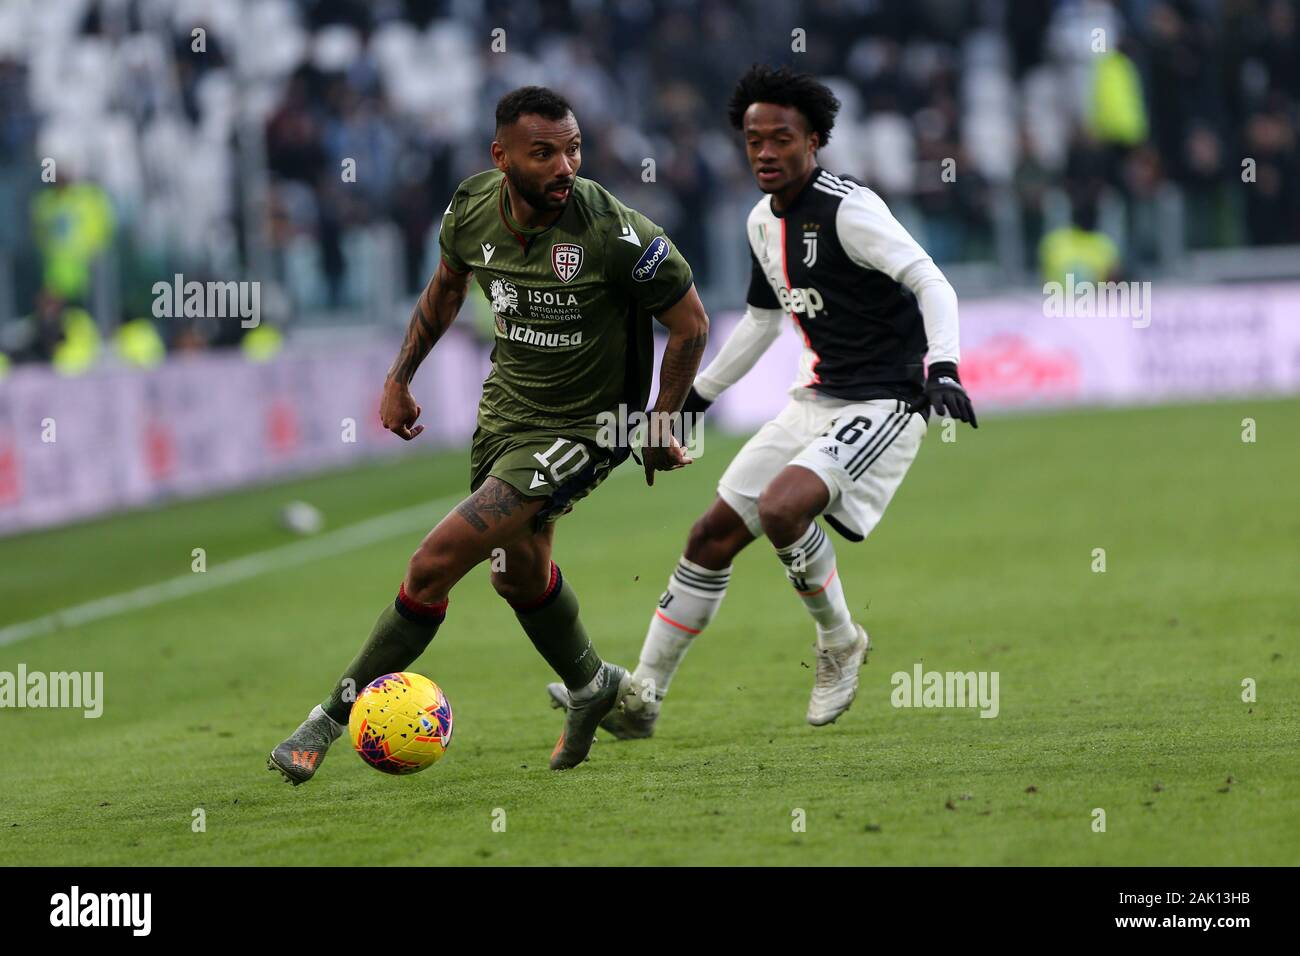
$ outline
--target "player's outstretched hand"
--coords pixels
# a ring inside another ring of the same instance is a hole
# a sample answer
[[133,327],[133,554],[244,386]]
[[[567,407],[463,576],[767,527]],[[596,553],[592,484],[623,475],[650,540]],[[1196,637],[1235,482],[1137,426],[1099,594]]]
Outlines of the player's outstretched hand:
[[680,469],[693,462],[674,435],[668,432],[666,442],[651,443],[642,448],[642,452],[647,484],[653,487],[655,471],[668,471]]
[[950,362],[933,363],[929,368],[924,397],[913,406],[914,411],[919,410],[929,405],[942,417],[948,417],[968,423],[974,428],[978,427],[975,413],[968,394],[961,384],[955,364]]
[[383,426],[405,440],[412,440],[424,430],[424,426],[415,424],[422,410],[415,401],[407,385],[389,378],[385,383],[380,408],[380,416]]

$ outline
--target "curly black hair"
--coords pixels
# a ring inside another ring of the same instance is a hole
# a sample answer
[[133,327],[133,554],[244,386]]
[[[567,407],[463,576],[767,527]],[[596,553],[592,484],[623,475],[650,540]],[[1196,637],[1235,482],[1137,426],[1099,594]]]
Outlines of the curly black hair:
[[535,114],[549,120],[559,121],[572,112],[571,106],[565,98],[548,88],[539,86],[524,86],[505,94],[497,104],[495,113],[496,129],[515,123],[522,114]]
[[755,62],[737,82],[728,105],[728,118],[733,128],[743,132],[744,113],[751,104],[758,102],[794,107],[803,115],[811,132],[818,134],[819,146],[825,146],[829,140],[835,118],[841,104],[828,87],[809,74],[795,72],[787,66],[776,68]]

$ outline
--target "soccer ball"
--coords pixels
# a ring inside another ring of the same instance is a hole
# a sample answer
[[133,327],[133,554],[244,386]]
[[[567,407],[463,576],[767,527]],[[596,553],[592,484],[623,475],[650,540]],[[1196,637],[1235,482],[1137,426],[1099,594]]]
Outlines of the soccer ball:
[[437,684],[418,673],[400,672],[381,676],[365,687],[352,706],[349,721],[349,731],[355,749],[366,763],[383,772],[393,774],[408,774],[420,771],[441,759],[452,737],[453,717],[451,705]]

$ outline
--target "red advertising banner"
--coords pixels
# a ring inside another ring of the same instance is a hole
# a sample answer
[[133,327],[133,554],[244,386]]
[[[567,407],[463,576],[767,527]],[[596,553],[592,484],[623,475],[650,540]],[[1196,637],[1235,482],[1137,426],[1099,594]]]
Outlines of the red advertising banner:
[[[417,442],[404,443],[382,429],[377,413],[380,390],[397,345],[388,339],[292,350],[272,361],[252,364],[235,352],[178,357],[152,371],[101,369],[80,377],[64,378],[43,367],[18,367],[0,386],[0,534],[58,524],[114,510],[435,446],[464,446],[473,433],[481,384],[491,365],[487,346],[453,328],[426,360],[413,385],[426,430]],[[961,373],[980,410],[1130,404],[1300,392],[1300,284],[1199,287],[1156,285],[1144,293],[1145,315],[1086,315],[1050,308],[1046,294],[961,302]],[[726,430],[749,433],[782,409],[798,365],[803,340],[792,328],[781,336],[743,380],[723,394],[708,417]],[[714,313],[709,354],[714,354],[740,317],[735,313]]]

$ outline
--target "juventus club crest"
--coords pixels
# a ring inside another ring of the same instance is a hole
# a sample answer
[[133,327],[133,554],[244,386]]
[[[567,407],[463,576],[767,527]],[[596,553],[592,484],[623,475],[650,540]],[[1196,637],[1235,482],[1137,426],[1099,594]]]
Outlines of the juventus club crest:
[[804,248],[803,264],[808,267],[812,267],[815,263],[817,258],[817,243],[818,233],[814,230],[809,230],[804,232],[803,238]]
[[552,264],[554,272],[561,281],[566,283],[573,279],[579,272],[583,258],[583,250],[581,246],[573,243],[556,243],[552,249]]

